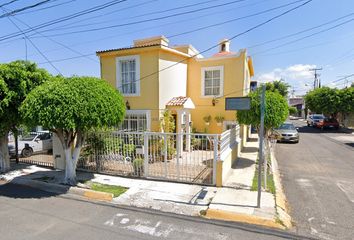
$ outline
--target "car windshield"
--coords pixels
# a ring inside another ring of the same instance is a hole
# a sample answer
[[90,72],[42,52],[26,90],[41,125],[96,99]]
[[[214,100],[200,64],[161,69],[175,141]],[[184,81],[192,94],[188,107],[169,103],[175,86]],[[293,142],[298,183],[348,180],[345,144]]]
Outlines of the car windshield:
[[36,134],[29,134],[31,135],[26,135],[19,140],[22,141],[30,141],[34,140],[34,138],[38,135]]
[[322,119],[326,117],[323,116],[313,116],[313,119]]
[[336,119],[325,119],[325,122],[337,122]]
[[283,130],[295,130],[295,128],[293,124],[282,124],[278,127],[274,129]]

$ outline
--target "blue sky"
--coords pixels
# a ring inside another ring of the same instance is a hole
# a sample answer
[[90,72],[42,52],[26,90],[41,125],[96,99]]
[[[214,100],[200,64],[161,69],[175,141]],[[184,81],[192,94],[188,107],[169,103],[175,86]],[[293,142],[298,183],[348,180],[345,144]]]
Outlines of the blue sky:
[[[341,88],[354,81],[354,34],[354,0],[313,0],[309,2],[305,0],[185,0],[122,0],[118,1],[68,0],[1,0],[0,4],[1,8],[0,27],[0,62],[8,62],[19,59],[27,59],[38,64],[39,68],[44,68],[54,75],[60,73],[66,77],[74,74],[100,77],[100,66],[96,51],[133,46],[133,40],[160,35],[168,37],[170,46],[176,45],[191,44],[206,58],[219,51],[217,45],[222,38],[231,39],[231,51],[236,52],[245,48],[253,60],[255,75],[252,79],[262,82],[284,79],[293,87],[297,96],[313,88],[313,73],[308,69],[323,68],[319,72],[322,85]],[[45,1],[43,4],[20,11],[15,11]]]

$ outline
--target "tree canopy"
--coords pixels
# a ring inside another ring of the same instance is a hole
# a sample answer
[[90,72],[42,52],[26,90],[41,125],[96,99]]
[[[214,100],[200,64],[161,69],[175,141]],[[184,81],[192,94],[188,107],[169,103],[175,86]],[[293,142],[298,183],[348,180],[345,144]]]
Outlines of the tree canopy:
[[263,83],[260,84],[260,89],[264,84],[265,86],[266,91],[268,91],[278,93],[284,97],[288,95],[289,92],[288,89],[291,86],[287,83],[286,83],[284,79],[279,79],[281,80],[271,82]]
[[321,113],[329,115],[335,118],[339,112],[341,115],[344,126],[347,126],[348,115],[351,113],[354,113],[354,88],[348,88],[339,90],[335,88],[323,87],[321,88],[317,88],[313,91],[311,91],[304,97],[306,104],[306,108],[310,109],[314,113]]
[[[289,108],[287,103],[283,96],[279,94],[274,92],[266,91],[265,94],[265,106],[266,104],[265,111],[264,122],[265,134],[273,127],[277,127],[286,120],[289,114]],[[247,125],[253,124],[259,133],[260,128],[261,110],[261,91],[256,91],[248,94],[247,96],[251,98],[251,110],[238,110],[236,116],[239,123]]]
[[[66,168],[65,183],[72,185],[76,184],[76,175],[75,168],[80,152],[82,145],[85,141],[87,133],[91,128],[95,127],[116,126],[123,122],[125,116],[124,103],[122,95],[104,80],[92,77],[82,77],[74,76],[69,78],[58,77],[52,81],[50,81],[38,87],[29,94],[20,109],[26,123],[31,126],[39,125],[51,127],[54,133],[56,133],[60,140],[64,150],[66,159]],[[76,141],[73,153],[71,151],[74,141]]]
[[8,153],[8,135],[10,131],[16,132],[16,127],[19,127],[23,122],[22,114],[19,113],[18,109],[28,94],[36,87],[53,77],[44,69],[39,69],[36,64],[29,61],[18,60],[8,63],[1,63],[0,66],[0,154],[0,172],[7,172],[10,168],[10,163]]
[[295,107],[289,107],[289,113],[292,114],[296,114],[297,112],[297,108]]

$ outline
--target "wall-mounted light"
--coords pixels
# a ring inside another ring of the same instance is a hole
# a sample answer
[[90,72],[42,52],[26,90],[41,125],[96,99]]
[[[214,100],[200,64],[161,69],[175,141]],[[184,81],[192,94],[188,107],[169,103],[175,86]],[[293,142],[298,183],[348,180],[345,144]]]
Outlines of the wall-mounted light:
[[129,111],[130,109],[130,105],[127,99],[126,106]]
[[193,124],[193,122],[191,120],[189,123],[190,128]]
[[219,102],[215,97],[212,101],[212,105],[215,106],[215,104]]

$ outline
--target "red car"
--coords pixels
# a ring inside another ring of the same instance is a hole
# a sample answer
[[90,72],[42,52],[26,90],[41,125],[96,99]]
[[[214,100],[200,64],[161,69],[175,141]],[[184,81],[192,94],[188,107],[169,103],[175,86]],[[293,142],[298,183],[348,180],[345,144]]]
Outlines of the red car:
[[337,120],[335,119],[322,119],[322,120],[318,122],[316,126],[319,128],[323,129],[322,130],[326,128],[332,128],[337,129],[339,128],[339,124]]

